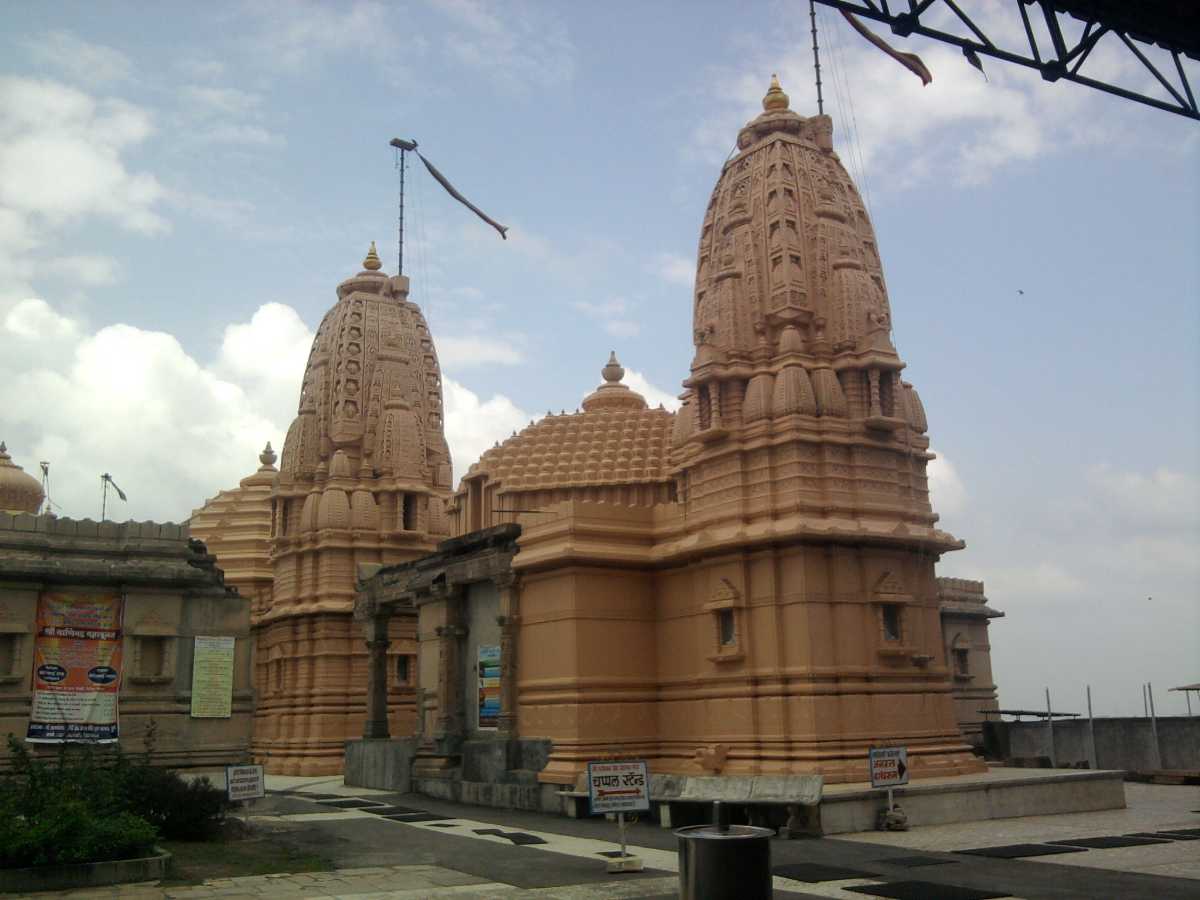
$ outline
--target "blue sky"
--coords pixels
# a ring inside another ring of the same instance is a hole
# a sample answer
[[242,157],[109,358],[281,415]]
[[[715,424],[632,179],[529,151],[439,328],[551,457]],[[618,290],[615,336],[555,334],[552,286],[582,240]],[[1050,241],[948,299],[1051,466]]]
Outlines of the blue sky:
[[[110,470],[131,498],[117,515],[175,520],[251,471],[263,441],[282,442],[313,329],[373,238],[394,270],[396,181],[389,138],[410,137],[473,200],[512,229],[506,243],[446,197],[421,169],[410,169],[407,272],[430,319],[447,378],[448,431],[460,474],[482,448],[549,409],[575,408],[613,348],[651,398],[670,403],[688,369],[693,255],[703,209],[739,126],[755,114],[771,73],[778,72],[798,112],[814,112],[806,3],[500,4],[447,1],[169,5],[150,16],[143,4],[9,5],[0,34],[0,436],[27,471],[50,459],[54,499],[66,516],[98,515],[98,473]],[[1090,681],[1101,712],[1141,712],[1140,682],[1165,686],[1200,680],[1200,488],[1200,270],[1200,125],[1175,116],[991,62],[985,79],[948,48],[911,40],[935,75],[927,88],[821,10],[827,103],[840,153],[869,200],[884,262],[899,349],[927,407],[937,464],[934,505],[969,548],[942,561],[943,574],[985,578],[992,603],[1009,614],[992,627],[1002,702],[1037,706],[1043,684],[1076,710]],[[1121,55],[1102,45],[1094,61],[1105,73],[1136,78]],[[1159,707],[1179,713],[1183,699],[1162,693]]]

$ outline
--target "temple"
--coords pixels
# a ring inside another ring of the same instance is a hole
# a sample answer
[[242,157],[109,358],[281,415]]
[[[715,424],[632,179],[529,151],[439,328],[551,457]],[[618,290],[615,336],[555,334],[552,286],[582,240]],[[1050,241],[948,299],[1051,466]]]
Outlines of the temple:
[[[958,725],[934,569],[939,556],[964,544],[938,528],[927,490],[928,442],[924,409],[892,341],[890,308],[874,234],[863,202],[832,147],[832,120],[797,115],[774,78],[761,113],[739,132],[738,153],[724,165],[701,225],[692,320],[694,355],[677,414],[653,408],[624,384],[615,354],[602,369],[603,382],[574,414],[549,415],[488,451],[466,472],[447,509],[457,537],[426,559],[383,568],[363,581],[359,614],[379,661],[368,670],[383,678],[384,631],[415,617],[420,640],[420,707],[411,766],[417,789],[441,796],[479,797],[482,782],[509,785],[504,803],[523,805],[541,787],[570,789],[592,758],[645,757],[654,772],[744,778],[819,774],[828,782],[863,781],[871,745],[905,744],[915,777],[982,772]],[[384,685],[371,681],[368,721],[383,722]]]
[[645,757],[655,773],[729,778],[820,776],[827,782],[863,781],[871,745],[903,744],[915,777],[975,773],[984,769],[964,735],[977,740],[980,703],[995,705],[982,584],[934,578],[938,558],[964,544],[938,527],[928,491],[929,442],[924,409],[893,343],[890,306],[874,233],[864,204],[833,148],[830,117],[797,115],[774,77],[760,114],[738,132],[737,153],[723,166],[700,227],[691,329],[694,353],[677,412],[652,407],[627,385],[615,352],[601,370],[601,382],[574,413],[550,414],[482,454],[453,489],[442,423],[440,376],[431,336],[404,278],[384,275],[373,246],[361,272],[344,282],[317,333],[277,475],[266,452],[260,471],[193,514],[192,531],[207,540],[233,583],[253,599],[256,702],[254,757],[282,774],[333,774],[385,746],[418,789],[435,795],[545,808],[575,784],[590,759],[618,756]]

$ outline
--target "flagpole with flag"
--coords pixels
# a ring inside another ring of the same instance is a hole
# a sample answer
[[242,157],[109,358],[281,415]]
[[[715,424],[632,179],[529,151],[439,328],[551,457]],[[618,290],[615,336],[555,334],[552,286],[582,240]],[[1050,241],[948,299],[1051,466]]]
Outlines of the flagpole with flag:
[[127,497],[125,493],[114,481],[109,473],[106,472],[101,475],[102,485],[102,507],[101,522],[105,521],[106,517],[107,494],[110,484],[122,502],[127,502]]

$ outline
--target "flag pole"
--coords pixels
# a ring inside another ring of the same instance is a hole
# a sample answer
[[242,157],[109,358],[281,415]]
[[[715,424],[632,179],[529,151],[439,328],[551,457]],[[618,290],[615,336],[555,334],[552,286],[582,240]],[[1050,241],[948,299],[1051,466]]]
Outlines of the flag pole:
[[818,111],[818,115],[823,115],[823,107],[822,86],[819,56],[819,50],[817,38],[817,28],[815,10],[815,0],[810,0],[810,12],[812,39],[812,44],[816,82],[816,90]]

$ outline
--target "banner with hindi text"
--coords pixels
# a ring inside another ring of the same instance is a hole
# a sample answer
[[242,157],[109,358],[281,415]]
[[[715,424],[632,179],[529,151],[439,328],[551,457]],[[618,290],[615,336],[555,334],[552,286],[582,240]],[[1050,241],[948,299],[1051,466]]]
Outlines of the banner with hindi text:
[[117,594],[82,594],[43,592],[39,597],[34,651],[33,698],[26,740],[32,742],[114,742],[118,740],[118,706],[122,661],[122,597]]

